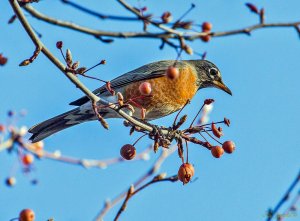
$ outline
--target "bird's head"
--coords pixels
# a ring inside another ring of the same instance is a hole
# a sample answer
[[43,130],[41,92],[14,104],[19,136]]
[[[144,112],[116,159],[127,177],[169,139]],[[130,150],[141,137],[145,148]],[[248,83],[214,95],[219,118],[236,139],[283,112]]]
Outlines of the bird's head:
[[209,61],[203,60],[193,60],[195,61],[190,61],[195,67],[198,75],[199,81],[199,89],[204,88],[210,87],[214,87],[220,89],[229,94],[232,95],[232,93],[230,89],[223,83],[222,77],[220,72],[216,65],[215,65]]

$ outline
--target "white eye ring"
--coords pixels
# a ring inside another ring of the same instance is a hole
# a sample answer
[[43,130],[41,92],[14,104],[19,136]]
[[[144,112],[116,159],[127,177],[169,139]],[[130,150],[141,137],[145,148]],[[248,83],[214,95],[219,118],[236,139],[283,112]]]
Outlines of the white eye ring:
[[219,71],[215,68],[210,68],[209,72],[211,76],[217,76],[219,73]]

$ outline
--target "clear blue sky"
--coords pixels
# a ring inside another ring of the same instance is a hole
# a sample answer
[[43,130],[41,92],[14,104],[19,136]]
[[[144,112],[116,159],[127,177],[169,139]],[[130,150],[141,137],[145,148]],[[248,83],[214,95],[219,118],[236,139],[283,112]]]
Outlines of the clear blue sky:
[[[190,144],[190,160],[195,166],[197,181],[184,186],[179,183],[163,183],[150,187],[136,196],[128,205],[128,210],[122,215],[121,220],[167,220],[208,220],[212,221],[241,220],[249,221],[265,219],[265,211],[277,202],[299,170],[300,140],[298,129],[300,121],[299,85],[300,77],[300,40],[294,29],[279,28],[254,31],[252,36],[239,35],[214,39],[208,44],[197,41],[190,45],[198,52],[208,51],[207,58],[217,64],[221,71],[225,82],[231,88],[233,97],[215,89],[201,90],[187,109],[190,116],[196,113],[204,98],[214,98],[216,102],[211,117],[215,122],[225,116],[231,119],[232,124],[230,128],[225,128],[225,136],[221,140],[233,139],[238,147],[233,155],[226,155],[220,159],[215,159],[206,150]],[[109,167],[105,170],[95,169],[86,170],[79,167],[48,160],[40,160],[35,163],[36,171],[31,175],[38,178],[40,182],[37,186],[32,186],[28,178],[19,171],[17,175],[18,184],[13,188],[6,187],[3,182],[16,162],[16,156],[0,152],[0,169],[0,220],[5,221],[17,216],[21,209],[29,207],[35,211],[38,221],[52,217],[56,220],[73,221],[92,220],[102,207],[105,199],[112,197],[122,191],[147,170],[157,156],[152,153],[151,160],[146,162],[130,162]],[[1,14],[0,18],[1,30],[0,52],[9,57],[9,61],[5,67],[0,67],[0,122],[5,121],[7,110],[28,110],[28,116],[18,123],[30,126],[70,109],[68,103],[82,95],[42,54],[34,63],[26,67],[18,67],[19,63],[32,54],[34,47],[17,20],[13,25],[6,25],[7,21],[13,13],[7,1],[0,1]],[[149,62],[166,59],[175,59],[176,55],[173,49],[167,48],[162,51],[158,49],[160,42],[156,40],[142,39],[116,40],[112,45],[104,44],[92,37],[40,22],[33,18],[27,16],[34,28],[43,34],[43,42],[59,57],[59,53],[55,48],[55,41],[62,40],[67,48],[71,48],[74,58],[86,66],[91,66],[101,59],[107,59],[107,64],[90,73],[109,79]],[[104,158],[118,156],[120,147],[125,143],[132,143],[137,136],[128,137],[128,129],[121,126],[121,120],[110,120],[111,131],[105,131],[96,122],[84,124],[62,132],[46,140],[46,149],[53,151],[59,149],[63,154],[87,158]],[[215,0],[211,1],[193,1],[197,6],[188,17],[199,22],[212,21],[215,31],[229,30],[246,26],[257,22],[257,17],[244,6],[245,1],[232,1]],[[33,5],[43,13],[96,28],[112,30],[137,30],[142,24],[101,21],[63,5],[58,1],[42,1]],[[252,2],[266,8],[266,22],[295,21],[300,19],[300,2],[296,0],[278,1],[264,1]],[[139,1],[143,5],[147,5],[150,11],[158,15],[167,10],[173,12],[175,17],[180,16],[189,6],[192,1],[173,1],[163,0],[158,3],[151,1]],[[131,15],[114,1],[84,1],[84,5],[99,11],[115,14]],[[171,175],[176,173],[181,161],[174,155],[164,165],[161,170]],[[174,115],[154,122],[158,124],[170,125]],[[140,151],[149,145],[149,141],[144,140],[137,145]],[[91,89],[97,88],[98,84],[89,80],[83,80]],[[112,220],[119,206],[108,214],[106,220]],[[183,59],[198,59],[197,55],[191,56],[183,55]],[[292,220],[300,220],[299,216]]]

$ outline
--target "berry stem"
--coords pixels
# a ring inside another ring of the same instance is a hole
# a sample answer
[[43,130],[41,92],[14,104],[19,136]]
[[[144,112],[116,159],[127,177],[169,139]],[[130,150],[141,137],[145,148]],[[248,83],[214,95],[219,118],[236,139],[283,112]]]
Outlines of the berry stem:
[[102,59],[99,63],[89,68],[82,73],[83,74],[91,70],[100,65],[105,63],[104,59],[103,61]]
[[202,110],[205,104],[203,104],[197,113],[190,125],[189,128],[191,128],[196,119]]
[[137,142],[147,135],[147,133],[144,134],[137,139],[132,145],[133,146],[135,146]]
[[221,145],[223,144],[220,142],[209,133],[208,132],[208,131],[204,129],[204,132],[210,136],[210,137]]
[[177,20],[175,23],[175,24],[179,22],[189,13],[194,9],[196,5],[192,3],[190,8],[178,19]]
[[67,63],[66,58],[61,48],[59,49],[64,60],[66,64]]

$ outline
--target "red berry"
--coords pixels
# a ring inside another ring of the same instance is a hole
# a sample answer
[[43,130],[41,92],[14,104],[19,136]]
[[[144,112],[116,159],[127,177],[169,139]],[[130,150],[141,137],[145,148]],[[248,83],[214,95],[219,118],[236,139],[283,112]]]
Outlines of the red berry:
[[5,126],[1,124],[0,125],[0,133],[5,131]]
[[202,27],[202,31],[205,32],[210,32],[212,28],[212,24],[208,22],[203,22]]
[[5,181],[6,185],[10,186],[14,186],[16,184],[16,180],[15,177],[8,177]]
[[194,168],[191,164],[187,163],[185,163],[181,165],[178,171],[178,179],[185,184],[189,182],[190,182],[191,179],[194,175]]
[[62,41],[58,41],[56,44],[57,49],[61,49],[63,45],[63,42]]
[[0,65],[2,65],[2,66],[6,64],[8,59],[5,57],[1,55],[3,54],[0,54]]
[[25,154],[22,158],[22,161],[24,165],[29,165],[33,163],[34,159],[33,155],[29,154]]
[[201,36],[201,40],[205,42],[209,42],[211,40],[211,36],[209,35],[204,35],[206,36]]
[[139,89],[140,93],[144,95],[148,95],[150,94],[152,90],[151,85],[149,82],[142,82],[144,83],[140,84]]
[[173,66],[169,66],[167,70],[166,69],[166,74],[168,78],[173,79],[171,80],[178,78],[180,73],[179,72],[178,68],[177,68]]
[[204,102],[205,105],[209,105],[214,102],[214,99],[206,99]]
[[161,17],[161,18],[163,22],[163,23],[167,23],[171,22],[172,18],[172,16],[170,12],[167,11],[163,13]]
[[33,211],[34,210],[29,209],[25,209],[21,211],[19,215],[19,221],[34,221],[35,219],[35,215]]
[[225,152],[230,154],[234,152],[235,148],[235,143],[232,141],[225,141],[222,146]]
[[220,158],[224,153],[224,149],[222,147],[218,146],[213,146],[211,149],[211,151],[212,155],[216,158]]
[[136,149],[133,145],[129,144],[126,144],[121,148],[120,153],[123,158],[127,160],[131,160],[135,157],[136,153]]

